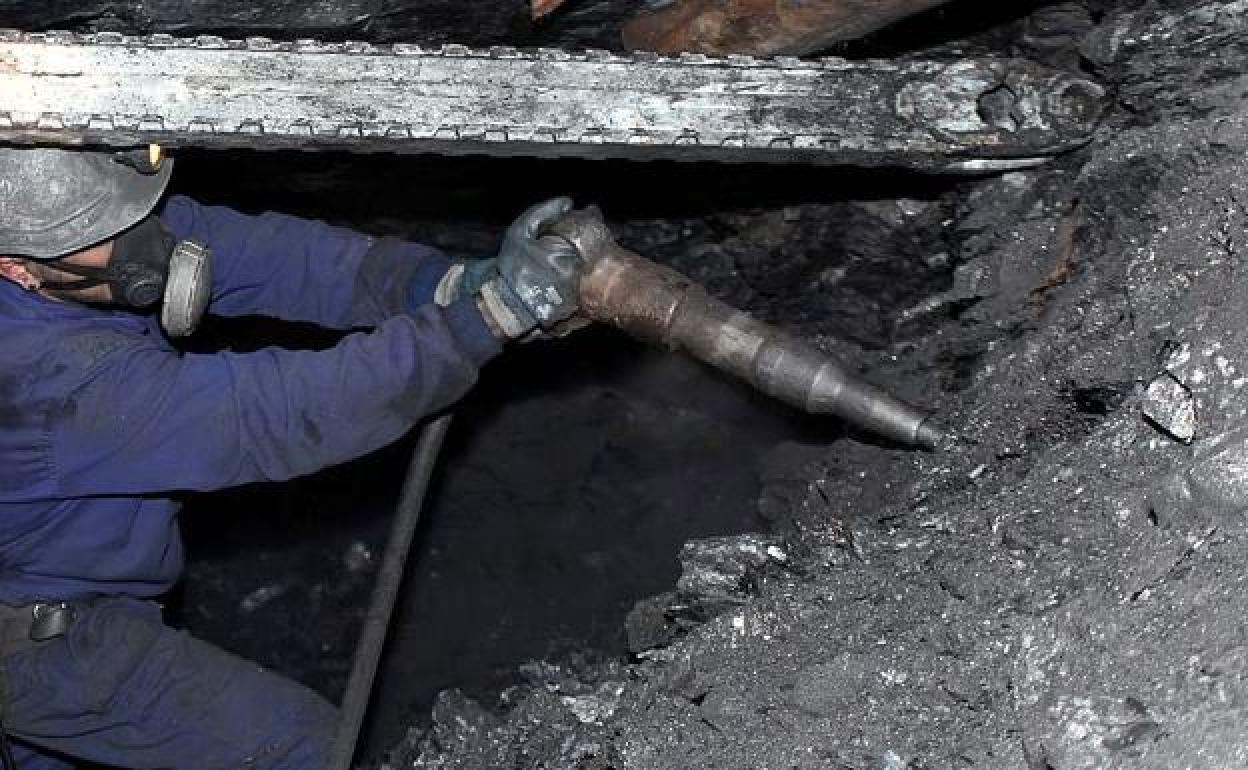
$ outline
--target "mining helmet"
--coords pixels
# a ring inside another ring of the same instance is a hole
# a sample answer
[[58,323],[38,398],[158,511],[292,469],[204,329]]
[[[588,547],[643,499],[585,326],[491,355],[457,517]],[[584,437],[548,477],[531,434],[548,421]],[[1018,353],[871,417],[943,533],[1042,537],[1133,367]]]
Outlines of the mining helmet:
[[[0,255],[55,262],[60,271],[77,277],[62,281],[42,281],[41,289],[68,292],[108,284],[113,304],[145,309],[161,303],[161,325],[172,336],[185,336],[194,330],[209,303],[212,281],[212,253],[201,242],[176,239],[152,213],[167,185],[173,165],[155,144],[144,148],[118,152],[0,148]],[[110,239],[114,242],[107,267],[85,266],[60,259]]]
[[162,157],[158,149],[144,148],[119,152],[5,147],[0,148],[0,255],[45,259],[56,259],[104,241],[134,226],[151,213],[167,186],[173,162]]

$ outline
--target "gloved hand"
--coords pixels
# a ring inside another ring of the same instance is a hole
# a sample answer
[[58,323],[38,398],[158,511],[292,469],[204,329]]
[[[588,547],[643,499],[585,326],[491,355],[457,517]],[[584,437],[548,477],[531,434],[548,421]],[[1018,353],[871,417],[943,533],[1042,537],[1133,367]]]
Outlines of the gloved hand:
[[523,213],[507,229],[497,258],[456,263],[438,289],[437,300],[441,305],[460,296],[477,295],[490,320],[510,339],[528,337],[536,329],[558,336],[585,325],[573,317],[579,307],[579,283],[584,264],[577,249],[561,237],[542,234],[545,229],[559,220],[573,206],[570,198],[560,197],[535,205]]
[[502,283],[512,296],[502,291],[504,300],[532,328],[540,326],[545,330],[572,316],[579,307],[579,283],[584,261],[574,246],[558,236],[544,235],[543,231],[555,223],[572,208],[573,202],[568,197],[558,197],[531,207],[518,217],[507,230],[498,256],[498,271]]

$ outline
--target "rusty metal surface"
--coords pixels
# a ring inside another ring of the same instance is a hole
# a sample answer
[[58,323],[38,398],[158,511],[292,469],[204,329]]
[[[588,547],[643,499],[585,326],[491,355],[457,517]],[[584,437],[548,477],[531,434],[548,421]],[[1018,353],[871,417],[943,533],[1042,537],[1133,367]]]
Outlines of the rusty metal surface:
[[679,272],[646,259],[618,245],[597,210],[590,208],[569,213],[557,226],[556,232],[573,244],[588,263],[580,283],[580,298],[581,313],[593,320],[616,327],[639,339],[658,345],[671,346],[671,330],[678,310],[690,291],[698,290],[692,281]]
[[562,6],[567,0],[531,0],[530,6],[531,10],[531,15],[533,19],[539,19],[549,15]]
[[573,244],[587,262],[580,284],[581,313],[596,321],[614,326],[638,338],[689,355],[737,377],[770,396],[811,414],[833,414],[860,428],[904,444],[934,448],[944,439],[927,414],[849,372],[840,362],[811,345],[722,302],[678,271],[651,261],[618,245],[595,206],[566,214],[553,231]]
[[710,54],[745,53],[762,56],[810,54],[825,49],[835,43],[859,38],[904,18],[949,2],[942,0],[679,0],[672,4],[651,12],[642,13],[623,27],[622,37],[628,48],[668,53],[686,51]]
[[119,145],[153,141],[171,145],[436,153],[815,163],[974,171],[1027,166],[1087,141],[1103,109],[1103,91],[1096,83],[1024,61],[1003,59],[897,63],[733,57],[620,55],[599,51],[488,49],[302,41],[240,40],[0,31],[0,142]]

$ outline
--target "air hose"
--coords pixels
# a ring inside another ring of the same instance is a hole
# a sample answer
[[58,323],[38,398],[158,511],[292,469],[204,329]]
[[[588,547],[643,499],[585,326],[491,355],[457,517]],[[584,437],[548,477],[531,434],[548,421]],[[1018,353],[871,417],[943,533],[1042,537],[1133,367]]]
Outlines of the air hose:
[[418,524],[429,483],[452,419],[452,414],[446,414],[428,423],[421,433],[408,468],[386,548],[354,655],[352,667],[341,704],[339,724],[331,749],[328,770],[349,770],[371,695],[374,681],[409,552]]

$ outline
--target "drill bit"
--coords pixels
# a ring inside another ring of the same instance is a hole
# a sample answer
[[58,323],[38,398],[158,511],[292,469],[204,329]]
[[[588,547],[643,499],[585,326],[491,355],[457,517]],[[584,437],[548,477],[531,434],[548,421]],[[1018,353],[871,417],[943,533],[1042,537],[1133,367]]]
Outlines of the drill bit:
[[840,362],[808,343],[756,319],[708,295],[703,288],[679,272],[653,262],[618,245],[596,206],[568,213],[552,230],[575,246],[587,263],[579,286],[582,312],[589,318],[616,327],[637,338],[674,350],[683,350],[694,357],[742,379],[763,392],[810,414],[833,414],[854,425],[900,443],[934,449],[942,442],[943,434],[927,414],[847,371]]

